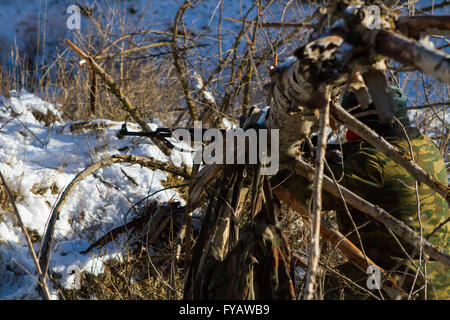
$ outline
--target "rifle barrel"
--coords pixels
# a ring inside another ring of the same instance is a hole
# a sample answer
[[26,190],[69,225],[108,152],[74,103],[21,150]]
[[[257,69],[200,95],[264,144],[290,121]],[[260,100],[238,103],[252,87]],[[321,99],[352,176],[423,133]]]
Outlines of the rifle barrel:
[[[125,136],[129,136],[152,137],[162,137],[166,138],[171,137],[174,131],[178,129],[181,129],[188,130],[191,136],[193,136],[195,131],[195,130],[199,130],[200,128],[174,128],[176,129],[168,128],[158,128],[154,131],[150,132],[141,132],[129,131],[123,126],[119,133],[118,132],[119,137]],[[210,129],[205,128],[201,128],[202,134],[203,137],[203,134]],[[221,129],[216,129],[218,130],[223,134],[225,134],[227,130]]]

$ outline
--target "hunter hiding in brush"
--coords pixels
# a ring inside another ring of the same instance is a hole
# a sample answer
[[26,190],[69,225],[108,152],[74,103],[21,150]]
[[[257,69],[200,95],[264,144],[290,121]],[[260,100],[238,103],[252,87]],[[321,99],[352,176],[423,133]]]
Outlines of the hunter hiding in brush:
[[[323,15],[323,24],[331,27],[318,32],[311,41],[297,49],[292,57],[270,70],[271,82],[264,86],[269,108],[254,111],[243,124],[244,129],[254,125],[263,128],[279,130],[279,168],[285,168],[270,180],[256,169],[233,164],[208,164],[191,176],[188,205],[191,212],[203,202],[208,203],[199,238],[195,243],[186,278],[185,299],[294,299],[301,296],[305,299],[320,298],[316,293],[321,241],[328,241],[355,265],[343,265],[341,270],[371,296],[395,299],[402,298],[450,299],[450,261],[448,237],[449,197],[445,165],[441,154],[431,140],[410,125],[406,112],[406,99],[400,90],[388,86],[386,57],[414,66],[442,82],[449,82],[449,59],[447,54],[429,50],[414,40],[407,39],[395,30],[395,13],[383,6],[379,29],[372,29],[370,9],[361,1],[336,2],[343,11],[330,22],[330,15]],[[293,268],[289,247],[278,224],[272,195],[309,220],[311,228],[306,279],[302,295],[295,292]],[[330,115],[349,130],[340,155],[334,151],[326,153]],[[369,292],[367,267],[378,266],[381,277],[381,290]],[[320,214],[327,209],[336,211],[340,232],[334,229]],[[306,144],[315,155],[308,163],[301,147]],[[317,147],[310,143],[311,133],[316,130],[319,121]],[[349,92],[343,101],[344,109],[336,101],[344,92]],[[327,291],[324,298],[333,298],[333,293]],[[412,53],[403,55],[407,46]],[[336,4],[330,12],[340,9]]]
[[[447,201],[425,184],[419,183],[417,196],[414,177],[401,166],[361,138],[349,129],[346,135],[346,141],[342,146],[342,155],[334,149],[327,153],[328,170],[324,174],[334,177],[342,185],[368,201],[384,209],[392,215],[402,221],[433,244],[447,252],[449,248],[448,225],[442,223],[449,218],[449,209]],[[322,200],[323,210],[335,210],[340,231],[378,265],[385,269],[397,282],[407,294],[412,293],[412,297],[432,299],[450,299],[450,270],[440,263],[432,260],[425,260],[425,267],[418,257],[423,255],[395,235],[384,226],[378,223],[363,213],[345,204],[343,200],[335,197],[324,191]],[[430,138],[420,133],[418,129],[411,126],[406,109],[406,97],[400,89],[391,86],[395,104],[395,122],[382,123],[379,118],[373,102],[363,109],[352,91],[345,95],[342,104],[353,116],[365,124],[405,154],[409,154],[413,150],[413,160],[427,172],[446,185],[447,176],[443,158],[439,151]],[[273,179],[280,182],[285,180],[282,185],[289,190],[295,190],[294,197],[308,208],[311,196],[311,182],[299,175],[293,174],[288,170],[284,170]],[[352,266],[344,264],[340,269],[352,279],[365,286],[368,275],[361,272]],[[421,265],[420,272],[416,275],[418,265]],[[427,279],[425,286],[424,275]],[[274,180],[272,185],[278,184]]]

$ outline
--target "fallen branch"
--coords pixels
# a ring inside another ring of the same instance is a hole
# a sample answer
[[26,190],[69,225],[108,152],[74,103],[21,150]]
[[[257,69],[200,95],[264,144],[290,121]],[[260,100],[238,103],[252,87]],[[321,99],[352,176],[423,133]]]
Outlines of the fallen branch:
[[90,252],[94,248],[103,246],[110,242],[115,240],[119,234],[127,232],[132,229],[138,228],[143,226],[142,225],[146,223],[149,218],[148,216],[143,216],[145,217],[140,217],[133,220],[125,224],[115,228],[111,230],[97,240],[92,244],[85,250],[81,251],[80,254],[86,254]]
[[169,46],[173,43],[167,41],[163,41],[161,42],[151,43],[146,45],[140,46],[125,50],[120,52],[107,54],[99,56],[97,56],[97,59],[110,59],[115,57],[119,55],[124,56],[128,54],[138,52],[144,50],[165,46]]
[[[124,110],[129,113],[133,120],[137,122],[144,132],[150,132],[151,130],[147,123],[141,118],[137,111],[132,105],[130,101],[124,94],[120,87],[113,79],[93,58],[86,54],[69,40],[66,40],[66,43],[76,52],[84,59],[87,60],[90,65],[100,76],[112,93],[119,99],[122,104]],[[160,140],[156,138],[151,138],[154,143],[158,146],[165,155],[170,156],[172,150],[167,146]]]
[[[333,180],[326,176],[324,176],[323,187],[327,191],[339,199],[342,193],[343,198],[348,204],[371,217],[393,231],[397,235],[413,246],[415,249],[419,250],[421,243],[421,239],[419,235],[403,222],[394,217],[383,209],[370,203],[344,187],[338,184],[336,185]],[[448,267],[450,267],[450,255],[446,253],[427,241],[423,240],[423,252]],[[292,167],[293,171],[305,177],[310,178],[314,175],[315,169],[300,158],[292,159]]]
[[22,220],[14,201],[14,199],[1,171],[0,173],[1,181],[8,196],[11,205],[13,209],[14,215],[18,224],[22,230],[27,242],[28,247],[36,267],[38,275],[39,281],[39,285],[42,291],[43,299],[46,300],[51,300],[51,297],[46,279],[46,274],[43,272],[41,267],[30,237],[28,231],[25,226]]
[[[110,242],[115,240],[119,234],[127,232],[133,229],[143,229],[146,223],[149,225],[147,234],[151,234],[151,239],[146,243],[149,247],[154,243],[164,229],[169,221],[170,216],[177,215],[181,216],[184,211],[184,208],[179,207],[179,203],[169,203],[169,206],[154,207],[154,212],[148,212],[151,210],[146,210],[146,215],[138,217],[127,223],[111,230],[92,244],[85,250],[80,252],[81,254],[85,254],[91,251],[93,248],[103,246]],[[160,220],[165,217],[168,222],[162,221]]]
[[110,49],[114,46],[123,41],[127,39],[135,37],[139,35],[145,35],[149,33],[168,35],[172,35],[172,32],[159,30],[153,30],[150,29],[146,30],[142,30],[128,34],[126,34],[118,38],[112,42],[102,49],[100,53],[99,53],[93,58],[98,58],[102,56],[105,56]]
[[82,180],[97,170],[115,163],[125,162],[133,164],[139,164],[154,170],[158,169],[164,171],[186,178],[188,178],[190,174],[188,170],[184,168],[179,168],[167,163],[146,157],[131,155],[115,155],[113,156],[99,161],[91,165],[76,175],[76,176],[65,189],[51,212],[48,224],[42,241],[39,261],[41,268],[46,276],[48,271],[48,267],[51,251],[54,230],[56,222],[59,219],[60,209],[67,200],[68,196]]

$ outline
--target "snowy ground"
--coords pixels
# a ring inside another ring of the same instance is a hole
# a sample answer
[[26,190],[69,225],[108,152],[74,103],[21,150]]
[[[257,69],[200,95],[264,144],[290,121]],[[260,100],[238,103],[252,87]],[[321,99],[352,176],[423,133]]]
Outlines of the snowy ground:
[[[72,122],[64,122],[60,119],[48,127],[37,119],[39,114],[53,113],[59,119],[58,107],[45,102],[26,92],[13,92],[10,100],[0,96],[0,169],[16,199],[17,208],[26,227],[30,230],[35,230],[39,235],[43,234],[52,208],[62,190],[69,184],[76,174],[92,163],[114,154],[123,153],[152,157],[162,161],[169,160],[152,142],[146,139],[133,146],[138,138],[132,137],[118,139],[116,135],[122,123],[104,121],[109,127],[103,132],[97,134],[90,131],[71,131]],[[120,248],[114,247],[108,248],[109,255],[96,257],[98,251],[83,255],[79,253],[87,248],[93,242],[109,230],[125,223],[135,216],[134,210],[127,214],[132,204],[163,188],[162,183],[168,175],[160,170],[153,171],[138,165],[116,164],[96,171],[96,175],[100,180],[92,175],[80,183],[63,208],[55,229],[55,243],[51,259],[51,271],[62,273],[61,283],[67,287],[73,285],[74,276],[69,274],[76,266],[82,271],[97,273],[102,272],[102,259],[115,255],[120,255]],[[35,283],[27,273],[35,274],[35,267],[28,251],[24,237],[19,227],[15,226],[11,214],[0,209],[0,299],[31,299],[38,298]],[[172,199],[183,202],[174,190],[167,190],[157,194],[151,198],[164,202]],[[171,158],[173,163],[191,165],[192,159],[189,153],[174,152]],[[133,184],[125,175],[124,172],[137,183]],[[117,187],[120,191],[101,181],[105,181]],[[134,124],[128,124],[129,130],[134,128]],[[158,126],[154,123],[150,126],[154,129]],[[39,253],[39,244],[34,246]]]

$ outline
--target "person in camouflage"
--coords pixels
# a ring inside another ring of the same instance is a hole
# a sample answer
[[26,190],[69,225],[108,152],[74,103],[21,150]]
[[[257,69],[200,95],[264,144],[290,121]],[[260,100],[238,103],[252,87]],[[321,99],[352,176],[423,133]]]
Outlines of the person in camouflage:
[[[347,141],[342,146],[341,160],[333,151],[328,158],[329,169],[328,174],[332,172],[341,185],[351,190],[363,198],[381,207],[419,233],[421,229],[424,238],[449,253],[449,240],[448,225],[444,223],[449,217],[449,209],[447,201],[425,184],[418,184],[419,207],[416,196],[415,179],[401,166],[349,130],[346,135]],[[438,262],[427,260],[425,266],[420,268],[421,274],[426,273],[427,289],[425,294],[423,276],[419,274],[416,280],[416,268],[419,264],[419,253],[404,241],[396,238],[390,231],[364,214],[350,207],[348,213],[343,204],[343,200],[324,192],[323,197],[323,210],[335,210],[339,229],[345,235],[378,265],[389,271],[407,293],[413,292],[411,288],[414,282],[414,296],[429,299],[450,299],[450,270]],[[406,108],[406,98],[399,88],[392,87],[396,109],[395,116],[400,120],[392,124],[382,124],[377,117],[375,108],[372,103],[367,110],[359,110],[355,96],[351,93],[345,96],[342,105],[361,121],[370,127],[401,151],[409,155],[412,147],[415,162],[421,167],[441,182],[447,184],[447,174],[442,155],[431,139],[423,134],[416,128],[410,126]],[[296,190],[296,199],[308,205],[311,197],[310,181],[300,175],[291,175],[283,184],[291,190]],[[404,255],[406,251],[414,263]],[[420,220],[417,214],[419,208]]]

